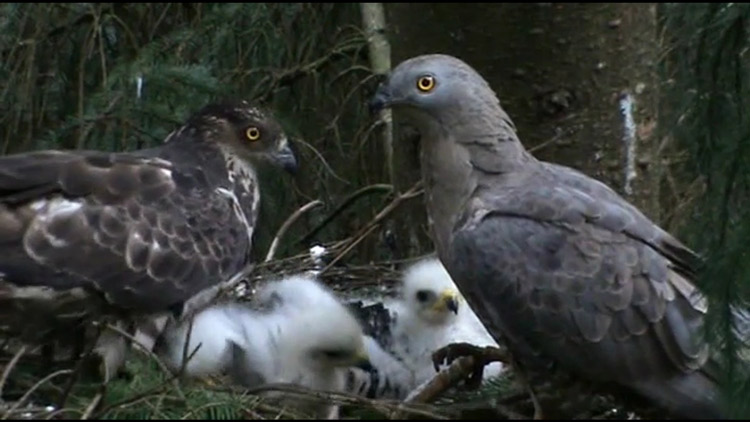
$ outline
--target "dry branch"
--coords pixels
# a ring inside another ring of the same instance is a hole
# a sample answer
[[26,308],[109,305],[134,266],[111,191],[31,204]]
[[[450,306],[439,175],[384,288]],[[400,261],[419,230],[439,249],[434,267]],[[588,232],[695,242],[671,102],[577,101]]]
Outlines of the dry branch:
[[358,233],[349,239],[342,242],[339,246],[343,249],[320,273],[325,273],[353,248],[378,226],[380,222],[392,212],[403,202],[422,194],[421,187],[422,183],[418,180],[409,190],[402,194],[400,194],[389,204],[378,213],[372,221],[360,229]]
[[355,43],[351,45],[345,45],[334,48],[327,53],[309,62],[302,64],[280,71],[271,71],[257,86],[263,87],[265,85],[265,89],[253,96],[253,98],[261,102],[267,102],[279,88],[290,85],[305,76],[320,71],[323,67],[340,59],[349,53],[357,52],[361,46]]
[[0,399],[2,399],[2,395],[4,387],[10,373],[16,365],[20,359],[26,351],[26,346],[21,346],[8,364],[4,369],[1,377],[0,375]]
[[249,389],[239,389],[236,387],[219,387],[213,388],[217,391],[240,392],[250,395],[261,395],[264,393],[276,392],[291,396],[295,396],[327,403],[334,403],[340,405],[347,405],[356,406],[359,408],[368,407],[380,412],[388,414],[400,409],[405,414],[416,415],[440,420],[449,419],[445,416],[437,413],[437,409],[429,406],[416,403],[412,404],[404,404],[394,400],[376,399],[372,399],[349,393],[316,390],[292,384],[282,383],[272,383]]
[[265,262],[269,262],[274,258],[276,250],[281,239],[291,225],[303,214],[313,208],[324,204],[319,200],[315,200],[306,204],[293,213],[282,225],[274,238],[264,261]]
[[73,371],[68,369],[64,369],[52,373],[48,375],[40,380],[24,393],[22,397],[11,406],[0,419],[5,420],[9,418],[11,414],[13,414],[40,386],[58,376],[72,373]]
[[384,184],[373,184],[360,189],[351,194],[344,199],[340,205],[312,230],[300,240],[296,243],[301,244],[305,244],[311,240],[314,236],[328,224],[338,215],[354,203],[360,198],[372,193],[379,192],[390,192],[394,189],[392,185]]

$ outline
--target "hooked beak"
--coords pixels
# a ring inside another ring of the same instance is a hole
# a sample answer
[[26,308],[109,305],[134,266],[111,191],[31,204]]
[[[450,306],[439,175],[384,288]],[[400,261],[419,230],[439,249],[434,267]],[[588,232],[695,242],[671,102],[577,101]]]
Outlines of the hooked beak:
[[458,309],[459,304],[457,295],[455,291],[451,289],[445,289],[441,294],[436,306],[438,309],[442,308],[450,311],[457,315]]
[[353,366],[357,368],[361,369],[367,372],[370,372],[374,370],[374,368],[371,363],[367,355],[364,351],[356,356]]
[[284,141],[282,148],[275,154],[275,159],[278,164],[286,171],[293,174],[295,173],[298,167],[297,161],[294,153],[290,147],[288,142]]
[[378,87],[374,95],[368,104],[370,113],[373,114],[377,113],[385,108],[390,107],[393,103],[393,99],[390,91],[388,87],[386,82],[382,82]]

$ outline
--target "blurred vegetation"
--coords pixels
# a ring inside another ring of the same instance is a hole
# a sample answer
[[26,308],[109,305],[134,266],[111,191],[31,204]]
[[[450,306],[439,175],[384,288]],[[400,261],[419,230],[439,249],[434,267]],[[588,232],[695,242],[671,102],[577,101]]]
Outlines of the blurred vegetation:
[[[526,410],[531,408],[525,394],[515,385],[511,371],[487,380],[480,390],[468,391],[458,387],[450,390],[432,404],[417,403],[406,405],[396,400],[374,400],[349,394],[337,394],[306,391],[302,389],[267,386],[251,390],[233,386],[220,376],[197,379],[180,379],[162,369],[155,359],[142,353],[132,353],[121,376],[104,385],[82,377],[68,390],[66,377],[48,378],[39,383],[47,374],[45,370],[32,364],[19,365],[12,369],[17,374],[4,388],[5,398],[19,401],[0,402],[0,417],[10,419],[88,419],[147,420],[151,419],[174,420],[315,419],[313,416],[264,394],[282,392],[293,397],[305,397],[311,400],[323,400],[340,404],[342,419],[364,419],[381,420],[390,416],[437,419],[451,419],[497,418],[493,406],[500,406],[499,397],[509,395]],[[19,399],[24,396],[23,404]]]
[[747,308],[750,303],[750,252],[747,240],[750,236],[750,51],[750,5],[737,3],[672,4],[662,6],[666,53],[664,63],[664,113],[659,119],[666,136],[672,136],[683,157],[674,176],[682,185],[693,186],[691,200],[680,208],[680,231],[686,242],[701,252],[706,259],[705,270],[699,283],[712,302],[705,333],[724,359],[724,375],[728,382],[727,396],[736,416],[750,418],[750,382],[747,372],[737,370],[737,356],[750,347],[733,333],[738,322],[730,310],[731,306]]

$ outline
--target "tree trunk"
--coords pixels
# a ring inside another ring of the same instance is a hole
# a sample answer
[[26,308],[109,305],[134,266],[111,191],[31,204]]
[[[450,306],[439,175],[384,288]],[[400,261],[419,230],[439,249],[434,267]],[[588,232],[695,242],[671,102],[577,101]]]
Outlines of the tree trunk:
[[[655,5],[651,4],[425,4],[389,3],[386,7],[394,66],[412,56],[428,53],[447,53],[463,59],[482,74],[498,94],[503,105],[515,123],[523,144],[540,159],[573,167],[608,184],[658,222],[659,216],[658,196],[659,162],[656,156],[658,144],[652,135],[656,117],[657,103],[656,64],[658,49]],[[403,189],[419,177],[418,147],[414,133],[400,124],[396,114],[394,143],[397,177]],[[411,239],[423,251],[432,249],[432,245],[425,244],[426,221],[422,203],[414,202],[397,232],[402,240]]]

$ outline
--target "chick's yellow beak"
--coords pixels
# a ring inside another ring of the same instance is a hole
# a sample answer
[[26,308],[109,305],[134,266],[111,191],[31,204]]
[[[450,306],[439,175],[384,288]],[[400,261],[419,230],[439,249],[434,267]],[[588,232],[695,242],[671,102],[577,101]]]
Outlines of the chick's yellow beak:
[[442,291],[438,301],[436,301],[435,308],[436,311],[441,311],[446,309],[456,314],[458,313],[458,309],[459,301],[458,294],[455,290],[451,289],[447,289]]

